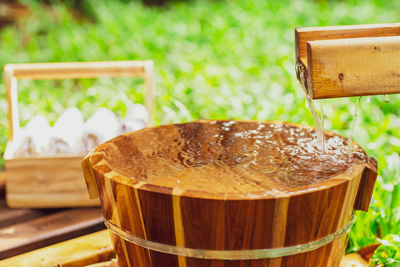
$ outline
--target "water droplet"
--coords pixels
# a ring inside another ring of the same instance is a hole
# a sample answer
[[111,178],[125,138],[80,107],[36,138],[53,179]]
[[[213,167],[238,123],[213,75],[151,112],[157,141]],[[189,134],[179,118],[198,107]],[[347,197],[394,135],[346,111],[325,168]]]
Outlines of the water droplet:
[[323,104],[323,100],[320,100],[320,105],[321,121],[321,130],[320,137],[321,143],[322,153],[325,153],[325,142],[324,125],[324,113]]
[[390,96],[388,95],[384,95],[384,101],[385,103],[389,103],[390,101]]

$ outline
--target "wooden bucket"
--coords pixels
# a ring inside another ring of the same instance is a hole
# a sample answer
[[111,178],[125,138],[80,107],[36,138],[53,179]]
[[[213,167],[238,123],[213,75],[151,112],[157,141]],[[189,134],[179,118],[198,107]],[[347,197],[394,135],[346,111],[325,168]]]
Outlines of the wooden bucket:
[[376,160],[368,157],[359,145],[353,144],[354,152],[349,159],[346,139],[332,133],[325,133],[325,154],[319,149],[314,129],[293,124],[277,122],[221,121],[201,121],[191,123],[170,125],[148,128],[120,136],[96,148],[81,162],[91,199],[100,197],[106,224],[110,230],[119,266],[188,266],[337,266],[345,251],[348,233],[354,219],[354,209],[367,211],[377,174]]

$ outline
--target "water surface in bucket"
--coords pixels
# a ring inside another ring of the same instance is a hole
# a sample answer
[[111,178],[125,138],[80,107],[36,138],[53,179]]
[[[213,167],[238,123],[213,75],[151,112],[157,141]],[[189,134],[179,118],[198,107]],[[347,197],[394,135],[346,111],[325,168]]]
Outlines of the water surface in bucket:
[[349,161],[347,142],[345,138],[335,135],[325,135],[325,152],[321,151],[316,130],[285,123],[273,122],[260,123],[255,122],[221,121],[208,121],[173,125],[166,125],[153,128],[148,128],[119,137],[99,148],[105,151],[104,158],[111,169],[125,176],[131,177],[134,183],[148,184],[160,186],[167,188],[178,188],[184,191],[191,191],[211,193],[215,195],[223,194],[227,197],[246,195],[252,197],[269,196],[273,197],[297,191],[302,188],[310,188],[315,184],[329,179],[347,170],[358,160],[366,162],[368,157],[360,147],[356,146]]

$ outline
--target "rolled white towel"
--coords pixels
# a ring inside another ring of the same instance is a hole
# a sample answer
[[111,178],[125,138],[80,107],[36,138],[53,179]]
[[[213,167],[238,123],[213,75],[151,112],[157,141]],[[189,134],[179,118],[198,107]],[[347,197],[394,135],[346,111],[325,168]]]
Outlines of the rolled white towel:
[[51,154],[61,154],[65,153],[72,154],[81,154],[85,152],[85,149],[82,143],[81,138],[83,133],[84,123],[83,117],[79,109],[75,107],[71,107],[66,109],[57,120],[54,125],[52,131],[50,139],[49,149]]
[[86,151],[89,151],[108,140],[118,135],[119,133],[119,122],[117,118],[113,112],[105,108],[101,108],[84,124],[84,128],[82,137],[82,141]]
[[120,135],[121,134],[128,132],[134,131],[142,129],[146,127],[146,125],[143,121],[139,120],[125,120],[125,119],[121,121],[120,131]]
[[125,116],[126,119],[137,120],[141,120],[146,124],[148,123],[149,119],[149,114],[145,106],[141,104],[133,104],[129,106],[127,112]]
[[147,124],[149,120],[149,115],[147,109],[141,104],[133,104],[128,107],[128,109],[126,115],[120,124],[120,134],[132,131],[135,131],[144,128]]
[[15,145],[14,156],[19,157],[45,155],[49,155],[49,142],[50,138],[51,128],[46,118],[42,115],[38,115],[33,118],[24,128],[19,134],[19,137],[15,141]]

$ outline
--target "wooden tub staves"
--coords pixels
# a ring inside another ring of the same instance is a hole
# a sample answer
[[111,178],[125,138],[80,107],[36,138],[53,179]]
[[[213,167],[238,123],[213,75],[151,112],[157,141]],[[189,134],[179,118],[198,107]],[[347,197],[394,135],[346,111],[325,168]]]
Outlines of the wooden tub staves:
[[353,210],[367,211],[377,173],[376,161],[371,158],[356,144],[349,160],[346,140],[338,135],[326,133],[325,154],[320,151],[314,129],[292,124],[275,122],[216,121],[197,122],[148,128],[120,136],[98,147],[83,160],[82,166],[91,198],[100,198],[107,225],[111,231],[119,266],[338,266],[346,247],[348,231],[353,221]]

